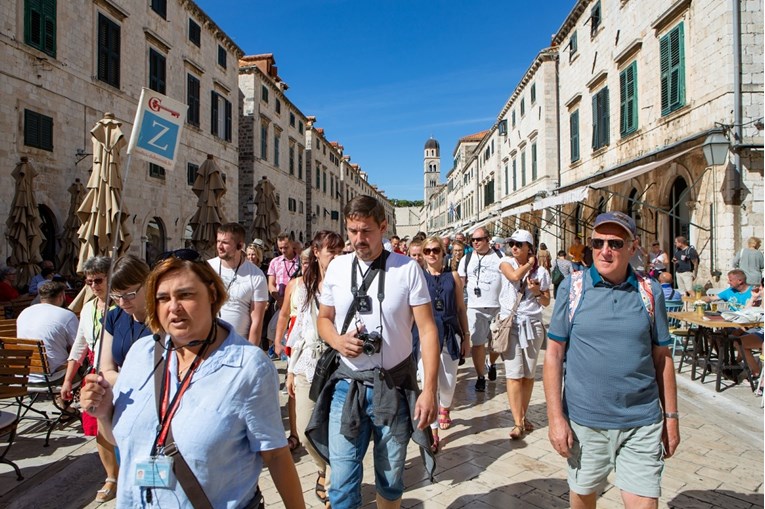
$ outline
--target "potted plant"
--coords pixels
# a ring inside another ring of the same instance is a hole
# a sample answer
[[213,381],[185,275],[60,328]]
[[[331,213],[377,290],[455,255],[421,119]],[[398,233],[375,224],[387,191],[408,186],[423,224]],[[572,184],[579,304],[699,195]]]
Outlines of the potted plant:
[[704,286],[700,284],[696,284],[693,286],[693,290],[695,293],[695,299],[699,300],[700,299],[702,298],[704,290]]

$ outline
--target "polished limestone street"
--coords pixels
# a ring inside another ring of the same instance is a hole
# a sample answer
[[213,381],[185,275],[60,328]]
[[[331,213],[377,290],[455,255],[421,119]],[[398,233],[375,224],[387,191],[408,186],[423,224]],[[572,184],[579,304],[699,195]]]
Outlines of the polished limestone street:
[[[437,455],[436,484],[427,480],[418,451],[410,444],[405,480],[406,486],[402,507],[447,508],[528,508],[551,509],[569,507],[565,460],[555,453],[547,438],[547,419],[542,387],[541,358],[529,413],[536,430],[517,442],[507,438],[514,421],[508,409],[501,367],[498,382],[488,382],[486,393],[474,393],[474,371],[470,361],[460,367],[450,430],[441,432],[443,448]],[[763,422],[762,399],[754,396],[747,382],[735,386],[732,382],[720,394],[714,391],[714,377],[707,377],[705,383],[690,380],[690,369],[685,367],[677,379],[682,441],[675,456],[666,462],[660,508],[741,509],[763,507]],[[9,465],[0,465],[0,508],[98,508],[93,498],[103,482],[103,470],[96,454],[94,441],[82,435],[79,424],[72,424],[53,433],[50,448],[43,447],[45,432],[40,422],[23,420],[19,435],[8,456],[21,467],[25,479],[19,482]],[[313,492],[316,476],[313,464],[302,446],[294,455],[308,507],[323,507]],[[366,507],[374,504],[372,457],[369,452],[366,457],[363,496]],[[281,501],[266,469],[260,483],[268,507],[282,507]],[[598,503],[599,508],[623,508],[618,489],[608,484]],[[277,362],[280,373],[284,376],[285,362]],[[115,501],[100,505],[105,508],[116,507]],[[227,477],[237,472],[220,472]],[[281,392],[282,404],[288,396]]]

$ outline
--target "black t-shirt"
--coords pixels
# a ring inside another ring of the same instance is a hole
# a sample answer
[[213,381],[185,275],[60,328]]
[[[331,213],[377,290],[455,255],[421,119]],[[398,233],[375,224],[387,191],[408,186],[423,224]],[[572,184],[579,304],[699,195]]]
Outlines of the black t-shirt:
[[685,248],[675,250],[674,257],[676,260],[676,272],[680,273],[689,272],[693,270],[692,262],[698,261],[698,254],[693,246],[688,246]]

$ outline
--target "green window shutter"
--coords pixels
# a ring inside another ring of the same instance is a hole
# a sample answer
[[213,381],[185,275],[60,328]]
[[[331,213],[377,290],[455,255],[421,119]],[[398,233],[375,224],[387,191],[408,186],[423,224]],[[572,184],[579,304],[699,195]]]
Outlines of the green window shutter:
[[42,51],[54,57],[56,56],[56,0],[44,0],[42,6],[43,38],[42,42],[43,44]]
[[579,110],[573,111],[570,116],[570,142],[571,162],[578,161],[580,156],[579,151]]
[[637,70],[637,63],[633,62],[620,73],[620,133],[623,137],[633,132],[637,129],[637,80],[636,76]]
[[684,50],[684,25],[681,23],[660,39],[660,55],[662,116],[670,113],[685,105],[685,73]]
[[609,93],[608,88],[604,88],[601,92],[602,96],[602,107],[601,111],[602,117],[601,126],[600,124],[602,146],[608,145],[610,142],[610,114]]
[[44,52],[52,57],[56,57],[56,0],[26,0],[24,6],[24,39],[25,43]]
[[532,166],[531,179],[532,182],[536,180],[538,172],[537,171],[537,143],[533,143],[531,149],[531,162]]
[[595,149],[599,148],[598,142],[599,138],[598,137],[599,132],[598,127],[599,119],[598,110],[598,106],[599,102],[597,93],[592,98],[592,148]]
[[219,129],[219,112],[218,95],[215,91],[211,91],[211,134],[218,137]]

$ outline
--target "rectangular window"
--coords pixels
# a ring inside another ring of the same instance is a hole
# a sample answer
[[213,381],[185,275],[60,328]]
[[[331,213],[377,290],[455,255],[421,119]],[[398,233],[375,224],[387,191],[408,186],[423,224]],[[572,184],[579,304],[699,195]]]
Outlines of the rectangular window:
[[531,182],[535,181],[538,177],[537,162],[537,144],[533,143],[531,147]]
[[304,210],[304,203],[303,201],[299,201],[298,212],[299,214],[303,214]]
[[634,61],[620,73],[620,132],[621,136],[625,136],[636,131],[638,124],[637,97],[637,62]]
[[333,200],[334,198],[334,177],[330,176],[330,196]]
[[187,163],[187,185],[193,186],[194,182],[195,182],[199,166],[195,164],[191,163]]
[[323,172],[323,184],[322,189],[324,194],[328,193],[327,192],[327,173],[326,168]]
[[512,118],[512,122],[511,122],[513,129],[516,125],[516,114],[515,110],[513,110],[511,116]]
[[261,124],[261,154],[260,156],[262,160],[267,160],[267,149],[268,127],[268,123],[263,121]]
[[261,90],[261,99],[263,102],[268,103],[269,101],[269,92],[268,88],[264,85],[262,85]]
[[609,132],[610,128],[609,115],[609,98],[608,87],[605,87],[592,97],[593,124],[592,135],[592,146],[594,150],[598,149],[609,144]]
[[149,55],[149,88],[160,93],[164,94],[166,89],[166,60],[164,56],[155,50],[150,48]]
[[531,105],[534,105],[536,101],[536,85],[535,83],[531,85],[530,92],[530,101]]
[[98,21],[98,79],[112,86],[119,88],[120,84],[120,26],[99,12]]
[[56,56],[56,35],[57,21],[56,0],[26,0],[24,8],[24,31],[25,43],[55,58]]
[[295,127],[295,117],[294,113],[290,112],[290,118],[289,123],[291,127]]
[[186,122],[199,128],[200,124],[201,97],[200,92],[200,80],[191,74],[187,74],[187,102],[188,108],[187,117]]
[[149,176],[158,179],[165,180],[165,168],[153,163],[149,163]]
[[579,130],[579,110],[575,110],[570,115],[570,147],[571,161],[572,163],[578,161],[580,157]]
[[275,112],[278,114],[282,113],[281,112],[281,101],[278,99],[276,99],[275,102]]
[[522,118],[525,114],[525,98],[521,98],[520,103],[520,115]]
[[218,102],[219,95],[216,91],[211,91],[211,134],[215,136],[219,136],[219,100]]
[[662,115],[666,115],[680,108],[685,105],[685,80],[684,47],[684,25],[681,23],[660,39],[661,101]]
[[302,121],[299,121],[298,126],[298,130],[300,134],[303,134],[304,130],[304,126]]
[[571,60],[576,54],[578,50],[578,46],[577,33],[576,31],[573,31],[569,40],[569,59]]
[[297,166],[298,173],[298,177],[301,181],[303,178],[303,151],[299,149],[298,154],[298,168]]
[[321,171],[317,162],[315,166],[316,174],[316,189],[320,189],[321,185]]
[[189,18],[189,28],[188,26],[189,33],[188,37],[190,42],[191,42],[198,47],[201,47],[201,29],[200,25],[196,23],[193,19]]
[[290,145],[289,150],[289,173],[290,175],[294,175],[295,171],[294,170],[294,154],[295,150],[294,145]]
[[225,99],[223,99],[224,105],[224,135],[223,139],[228,142],[232,142],[232,132],[233,122],[232,103]]
[[280,162],[279,158],[280,146],[280,134],[275,128],[274,133],[274,165],[279,168]]
[[154,11],[164,19],[166,19],[167,15],[167,0],[151,0],[151,9]]
[[590,24],[591,22],[591,36],[595,36],[601,24],[602,19],[601,6],[600,1],[598,0],[592,8],[591,11]]
[[509,192],[509,171],[507,163],[504,167],[504,195],[507,195]]
[[224,47],[219,45],[218,48],[218,63],[222,68],[226,69],[227,67],[227,56],[226,51]]
[[525,149],[521,154],[521,187],[525,187],[526,185],[526,154]]
[[53,152],[53,118],[49,117],[30,110],[24,109],[24,145]]

